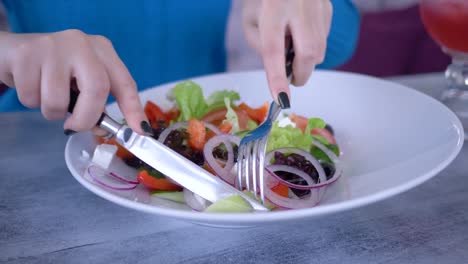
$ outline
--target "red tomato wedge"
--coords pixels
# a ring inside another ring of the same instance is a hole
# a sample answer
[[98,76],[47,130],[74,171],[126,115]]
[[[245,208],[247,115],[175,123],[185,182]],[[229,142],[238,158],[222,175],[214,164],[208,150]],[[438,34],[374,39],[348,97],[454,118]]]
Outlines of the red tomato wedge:
[[[309,132],[313,135],[316,135],[321,136],[325,138],[332,144],[336,144],[336,140],[334,137],[327,129],[323,128],[314,128]],[[297,128],[299,128],[304,132],[307,126],[308,120],[307,118],[300,115],[292,114],[290,114],[289,117],[291,121],[295,123]]]
[[204,124],[200,121],[196,119],[192,118],[190,118],[188,126],[187,131],[189,135],[189,139],[188,143],[191,148],[198,150],[203,150],[204,145],[206,141],[206,129]]
[[[210,112],[204,115],[201,119],[202,120],[213,124],[217,126],[220,126],[221,124],[225,119],[227,111],[226,109],[219,109]],[[233,111],[235,111],[239,120],[239,126],[241,130],[245,130],[247,127],[247,123],[249,119],[250,119],[248,115],[244,110],[240,109],[236,109]]]
[[223,133],[229,133],[232,129],[232,125],[231,123],[227,121],[223,121],[218,127],[219,130]]
[[311,129],[311,135],[316,135],[321,136],[327,139],[331,144],[335,144],[337,143],[334,137],[327,129],[323,128],[315,128]]
[[300,115],[294,114],[290,114],[289,117],[292,122],[296,124],[296,127],[301,129],[304,133],[304,131],[307,126],[308,120],[307,118]]
[[172,120],[176,121],[179,118],[180,114],[180,110],[178,110],[178,109],[174,107],[175,108],[173,108],[166,113],[166,115],[169,123]]
[[151,176],[146,170],[142,170],[138,173],[137,177],[138,181],[146,187],[152,190],[171,191],[178,191],[182,190],[182,187],[172,182],[166,178],[157,178],[153,176]]
[[263,122],[267,116],[269,108],[269,107],[268,103],[263,104],[261,107],[257,108],[252,108],[247,105],[248,104],[242,103],[239,106],[239,108],[245,111],[251,119],[255,121],[259,124]]
[[270,189],[274,192],[279,195],[283,197],[288,197],[289,195],[289,190],[288,186],[284,185],[285,184],[278,183],[277,185]]
[[144,111],[153,128],[157,128],[158,124],[158,121],[162,120],[163,122],[164,120],[165,125],[169,125],[169,121],[171,120],[171,116],[170,118],[167,113],[166,113],[158,106],[152,102],[148,100],[144,108]]

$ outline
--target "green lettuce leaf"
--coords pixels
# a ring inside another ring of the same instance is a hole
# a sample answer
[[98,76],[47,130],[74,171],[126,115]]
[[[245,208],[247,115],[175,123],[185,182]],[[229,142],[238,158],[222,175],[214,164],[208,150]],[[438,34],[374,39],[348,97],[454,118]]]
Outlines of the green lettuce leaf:
[[225,98],[229,98],[228,99],[232,105],[233,100],[234,101],[240,100],[240,94],[234,91],[222,90],[224,91],[217,91],[213,93],[206,99],[207,109],[206,111],[208,112],[219,109],[225,107]]
[[[267,152],[275,149],[287,147],[293,147],[297,148],[302,149],[309,152],[316,158],[323,161],[332,162],[324,152],[312,144],[313,141],[317,141],[322,144],[333,152],[338,156],[339,154],[339,149],[337,145],[331,143],[325,138],[321,136],[308,134],[303,133],[301,129],[289,125],[285,127],[279,127],[277,120],[273,125],[268,141],[267,146]],[[325,122],[318,118],[310,118],[308,124],[308,131],[313,128],[325,128]]]
[[258,127],[258,124],[254,121],[250,119],[247,122],[247,129],[245,130],[240,131],[234,134],[241,138],[243,137],[248,133]]
[[231,103],[228,97],[225,97],[224,100],[226,109],[227,109],[226,115],[226,119],[232,126],[231,133],[236,133],[240,131],[239,122],[238,117],[236,113],[231,106]]
[[173,90],[173,94],[176,102],[181,113],[179,117],[178,121],[185,121],[193,117],[199,119],[207,112],[208,107],[203,95],[201,87],[193,81],[185,81],[176,85]]
[[[333,163],[331,159],[320,149],[318,147],[312,146],[310,152],[316,159],[328,162],[329,163]],[[337,145],[333,144],[326,144],[325,146],[335,154],[335,155],[339,156],[339,148]]]
[[252,119],[248,119],[247,124],[247,130],[249,130],[249,131],[254,129],[258,127],[258,124],[254,121]]
[[267,152],[275,149],[287,147],[293,147],[305,150],[306,151],[310,151],[312,144],[312,137],[303,133],[301,129],[289,125],[285,127],[278,127],[278,121],[275,121],[269,136],[267,146]]
[[330,143],[325,137],[317,135],[311,135],[312,138],[320,143],[326,146],[330,144]]
[[325,128],[326,124],[322,119],[318,118],[311,118],[307,120],[309,121],[308,122],[305,131],[311,131],[311,129],[316,128]]

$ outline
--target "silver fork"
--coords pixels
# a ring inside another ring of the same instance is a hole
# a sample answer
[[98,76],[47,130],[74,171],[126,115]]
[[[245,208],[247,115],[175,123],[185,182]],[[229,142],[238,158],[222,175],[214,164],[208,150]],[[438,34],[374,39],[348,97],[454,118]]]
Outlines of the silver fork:
[[[273,123],[276,119],[281,111],[281,106],[274,101],[270,105],[269,111],[267,117],[263,123],[255,129],[251,131],[243,137],[238,147],[237,170],[237,181],[236,186],[239,190],[243,190],[245,182],[245,186],[246,190],[251,191],[257,199],[260,199],[261,203],[265,204],[265,194],[264,173],[265,155],[268,137],[272,127]],[[291,83],[292,77],[292,64],[294,57],[293,44],[291,38],[289,47],[286,52],[286,72],[289,83]],[[258,190],[260,193],[260,197],[258,197]]]

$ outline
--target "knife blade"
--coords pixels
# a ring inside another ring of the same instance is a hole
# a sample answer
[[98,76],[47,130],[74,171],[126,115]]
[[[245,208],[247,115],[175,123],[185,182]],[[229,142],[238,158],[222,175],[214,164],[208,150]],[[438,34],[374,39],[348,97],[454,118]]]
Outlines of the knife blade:
[[[156,169],[180,185],[207,200],[213,203],[221,199],[234,195],[239,195],[249,202],[255,211],[268,211],[268,209],[254,199],[225,182],[218,177],[216,177],[183,156],[156,140],[148,136],[141,135],[135,132],[129,127],[119,123],[105,113],[102,113],[97,125],[115,136],[117,142],[137,157],[150,166]],[[72,88],[70,94],[69,112],[72,112],[79,94],[78,90]]]

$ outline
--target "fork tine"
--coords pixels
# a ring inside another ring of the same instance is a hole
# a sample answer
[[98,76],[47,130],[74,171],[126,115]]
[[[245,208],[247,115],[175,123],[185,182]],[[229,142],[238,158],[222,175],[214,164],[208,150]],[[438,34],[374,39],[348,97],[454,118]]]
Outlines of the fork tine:
[[258,159],[259,157],[258,166],[258,174],[259,180],[260,198],[263,205],[265,202],[265,181],[264,174],[265,160],[265,156],[266,146],[268,138],[266,137],[265,137],[260,140],[257,155]]
[[237,188],[242,191],[243,189],[243,179],[244,165],[245,167],[244,160],[244,154],[243,156],[245,145],[239,145],[238,149],[237,164]]
[[272,101],[266,120],[255,129],[242,138],[238,148],[238,162],[237,167],[238,171],[237,178],[237,187],[242,190],[244,186],[246,190],[251,191],[257,199],[261,199],[262,204],[265,202],[265,184],[264,169],[265,159],[264,161],[266,147],[268,136],[272,126],[272,122],[276,119],[281,110],[280,106]]
[[244,172],[244,176],[246,188],[249,192],[251,190],[250,177],[250,168],[249,170],[250,165],[251,147],[251,143],[247,143],[244,149]]
[[252,154],[250,158],[251,169],[252,187],[255,197],[258,197],[257,184],[258,181],[257,176],[258,176],[257,172],[258,166],[257,167],[258,150],[258,146],[259,140],[255,140],[254,142],[253,140]]

